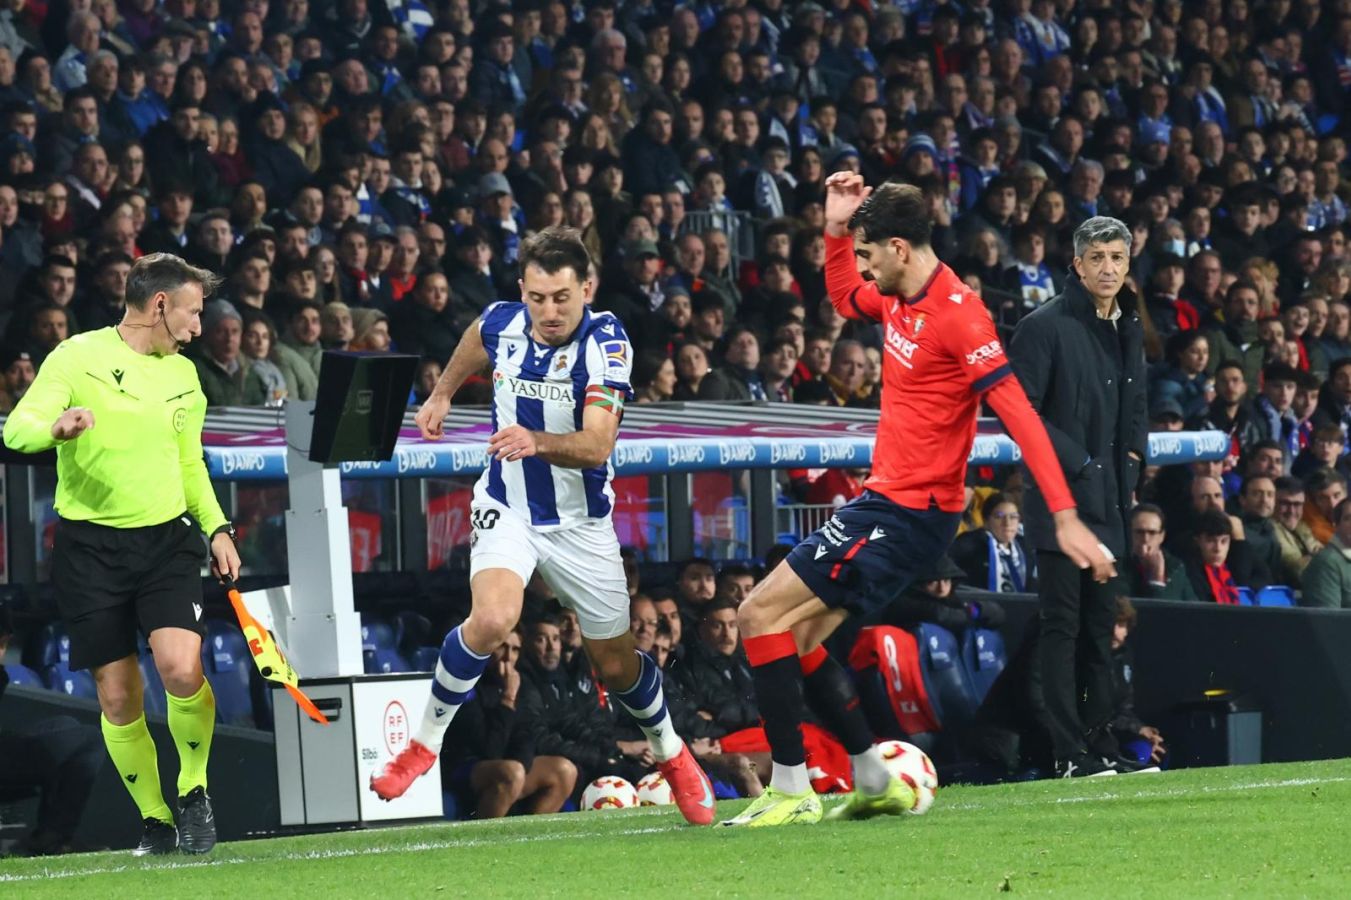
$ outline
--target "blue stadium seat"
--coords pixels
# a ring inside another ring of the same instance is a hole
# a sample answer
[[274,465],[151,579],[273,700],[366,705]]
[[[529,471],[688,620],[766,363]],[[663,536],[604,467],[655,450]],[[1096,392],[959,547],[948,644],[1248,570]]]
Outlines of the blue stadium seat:
[[1293,589],[1280,585],[1271,585],[1259,592],[1256,598],[1256,605],[1264,607],[1294,607],[1296,603]]
[[71,671],[65,663],[59,662],[45,669],[45,679],[47,686],[51,689],[70,696],[97,700],[97,693],[93,677],[85,670]]
[[945,729],[972,721],[979,706],[977,694],[962,664],[960,647],[956,639],[948,630],[931,623],[922,623],[915,632],[920,652],[921,669],[930,702]]
[[1256,605],[1253,592],[1250,588],[1240,586],[1237,589],[1239,597],[1239,605],[1248,606]]
[[439,657],[440,647],[418,647],[413,652],[410,658],[412,670],[418,672],[434,672]]
[[63,624],[56,622],[45,626],[32,634],[29,639],[22,655],[22,661],[25,666],[38,671],[45,671],[51,667],[60,664],[64,665],[69,663],[69,638]]
[[436,637],[432,635],[431,621],[423,614],[412,611],[400,611],[393,616],[394,642],[393,646],[406,657],[411,658],[416,650],[435,641]]
[[371,651],[384,649],[392,650],[396,647],[395,632],[393,627],[382,619],[368,614],[362,614],[361,636],[364,651]]
[[982,702],[996,679],[1007,664],[1007,653],[1002,635],[995,629],[972,628],[967,630],[963,638],[962,649],[962,660],[971,683],[975,689],[977,702]]
[[363,651],[364,670],[366,674],[381,674],[396,673],[412,671],[409,665],[398,652],[392,649],[376,649]]
[[219,620],[207,620],[206,625],[207,634],[202,647],[203,666],[216,698],[217,720],[221,723],[246,727],[255,727],[251,680],[255,669],[247,643],[242,633],[235,624]]
[[140,655],[138,661],[142,675],[144,690],[144,712],[162,715],[167,715],[167,707],[166,690],[154,662],[153,655],[147,652]]
[[48,686],[37,672],[23,665],[14,664],[4,666],[11,685],[16,685],[46,689]]

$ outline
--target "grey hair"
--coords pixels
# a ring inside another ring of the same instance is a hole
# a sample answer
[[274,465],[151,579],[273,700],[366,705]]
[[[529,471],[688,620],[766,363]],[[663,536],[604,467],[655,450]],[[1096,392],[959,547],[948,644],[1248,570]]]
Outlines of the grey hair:
[[1119,240],[1124,242],[1129,253],[1133,240],[1132,232],[1121,220],[1106,216],[1096,216],[1086,220],[1075,231],[1073,237],[1074,253],[1075,257],[1083,257],[1090,245],[1108,243]]
[[1105,167],[1098,161],[1085,158],[1080,158],[1074,165],[1072,171],[1077,170],[1095,172],[1099,178],[1105,178]]
[[142,311],[157,293],[173,293],[191,282],[201,286],[204,297],[208,297],[221,286],[224,279],[208,270],[191,265],[181,258],[173,254],[158,252],[141,257],[133,265],[128,277],[126,291],[126,305]]

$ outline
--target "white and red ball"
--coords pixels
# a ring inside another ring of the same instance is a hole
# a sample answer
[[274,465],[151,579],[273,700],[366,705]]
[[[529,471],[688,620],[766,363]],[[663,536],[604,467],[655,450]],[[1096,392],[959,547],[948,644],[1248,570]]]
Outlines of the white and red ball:
[[642,777],[637,786],[637,795],[640,806],[665,806],[674,804],[674,797],[672,789],[662,774],[656,770]]
[[583,810],[602,810],[632,808],[638,806],[639,800],[637,791],[629,781],[617,776],[603,776],[590,783],[583,792],[581,805]]
[[935,767],[929,757],[919,748],[914,745],[897,740],[889,740],[877,744],[886,767],[914,791],[917,799],[914,807],[909,811],[913,814],[921,815],[928,811],[934,802],[939,784]]

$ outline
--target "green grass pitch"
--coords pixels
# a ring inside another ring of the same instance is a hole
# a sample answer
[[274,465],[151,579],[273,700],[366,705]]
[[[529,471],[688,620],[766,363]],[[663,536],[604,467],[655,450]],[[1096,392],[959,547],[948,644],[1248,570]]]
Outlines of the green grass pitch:
[[[389,828],[219,845],[210,856],[134,860],[126,853],[91,854],[41,860],[0,860],[0,896],[83,898],[312,898],[551,897],[908,897],[1057,894],[1076,897],[1329,897],[1351,895],[1351,857],[1345,850],[1346,825],[1351,807],[1351,760],[1187,771],[1073,781],[943,789],[929,815],[809,827],[747,830],[687,828],[672,807]],[[726,802],[718,810],[724,819],[742,805]]]

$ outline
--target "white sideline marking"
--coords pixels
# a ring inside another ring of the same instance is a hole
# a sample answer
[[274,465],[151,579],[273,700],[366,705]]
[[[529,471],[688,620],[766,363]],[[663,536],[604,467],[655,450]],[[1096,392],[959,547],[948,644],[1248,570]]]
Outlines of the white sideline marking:
[[[394,846],[360,847],[292,852],[278,855],[157,862],[141,865],[110,861],[110,865],[80,869],[51,869],[29,874],[0,874],[0,884],[133,872],[220,867],[239,864],[265,864],[276,861],[302,861],[346,858],[362,855],[384,855],[400,853],[613,836],[629,836],[670,832],[684,826],[672,824],[619,830],[576,830],[504,837],[470,837],[465,839],[420,841]],[[1351,775],[1326,778],[1294,778],[1251,782],[1221,786],[1204,786],[1179,790],[1144,790],[1134,793],[1107,793],[1094,796],[1026,799],[1021,805],[1045,805],[1133,800],[1155,796],[1177,799],[1208,794],[1351,782]],[[507,818],[485,822],[457,822],[435,827],[461,828],[472,827],[475,832],[491,829],[495,823],[515,823]],[[338,834],[386,834],[429,827],[424,825],[381,829],[369,832],[342,832]],[[943,809],[960,810],[989,809],[990,803],[944,804]],[[1167,776],[1117,776],[1145,786]],[[552,819],[574,822],[575,813],[535,817],[540,823]],[[663,809],[652,809],[630,814],[661,813]]]
[[[1327,778],[1296,778],[1268,781],[1260,781],[1220,786],[1204,786],[1179,790],[1143,790],[1133,793],[1105,793],[1092,796],[1052,797],[1030,799],[1019,801],[1020,806],[1071,804],[1147,799],[1154,797],[1177,799],[1212,793],[1225,793],[1263,789],[1342,783],[1351,781],[1351,777],[1340,776]],[[1122,776],[1115,777],[1128,779],[1127,784],[1149,784],[1162,777],[1165,773]],[[969,810],[988,808],[986,803],[944,804],[944,809]],[[1114,787],[1123,783],[1113,780]],[[1093,779],[1100,782],[1104,779]]]
[[608,835],[628,836],[670,832],[683,826],[677,825],[637,828],[616,831],[576,831],[495,838],[471,838],[460,840],[422,841],[402,845],[303,851],[263,857],[251,856],[246,857],[174,861],[159,863],[151,861],[145,866],[122,863],[84,869],[53,869],[31,874],[15,875],[0,874],[0,884],[132,872],[206,868],[242,864],[262,864],[274,861],[303,861],[346,858],[350,857],[461,848],[600,837]]

